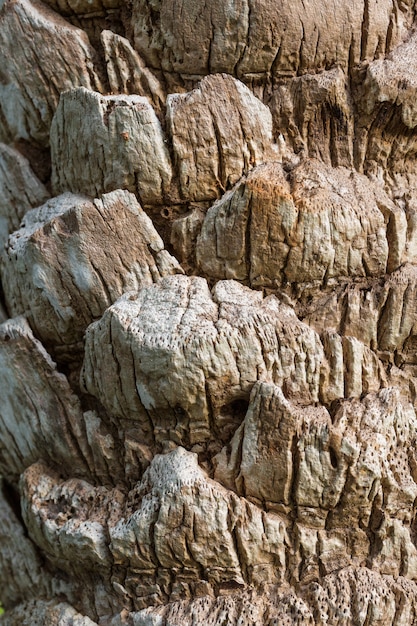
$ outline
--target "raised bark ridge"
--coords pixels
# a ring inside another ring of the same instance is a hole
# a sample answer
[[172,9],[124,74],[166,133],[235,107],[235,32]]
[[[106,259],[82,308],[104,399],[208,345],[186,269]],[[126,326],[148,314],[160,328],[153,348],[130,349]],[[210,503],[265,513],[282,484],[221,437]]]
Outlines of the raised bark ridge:
[[415,64],[416,46],[414,3],[364,0],[347,3],[163,0],[47,0],[0,0],[0,47],[4,53],[0,73],[0,599],[7,610],[0,623],[10,626],[83,626],[302,625],[379,626],[417,624],[417,398],[417,205]]

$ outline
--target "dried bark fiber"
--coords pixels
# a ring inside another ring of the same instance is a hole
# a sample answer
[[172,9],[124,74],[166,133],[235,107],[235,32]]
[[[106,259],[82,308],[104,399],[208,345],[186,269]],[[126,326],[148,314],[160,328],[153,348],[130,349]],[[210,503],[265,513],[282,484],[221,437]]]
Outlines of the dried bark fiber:
[[316,2],[130,0],[0,0],[0,377],[0,599],[7,611],[0,619],[5,626],[190,626],[198,624],[241,626],[408,626],[417,623],[417,198],[416,27],[414,3],[392,1]]

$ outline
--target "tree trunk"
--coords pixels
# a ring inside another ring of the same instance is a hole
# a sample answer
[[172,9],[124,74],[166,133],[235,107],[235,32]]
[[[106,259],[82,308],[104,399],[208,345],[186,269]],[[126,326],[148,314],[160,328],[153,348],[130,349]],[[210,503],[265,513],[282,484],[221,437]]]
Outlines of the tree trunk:
[[417,624],[417,427],[416,406],[417,360],[417,41],[414,2],[385,0],[330,2],[223,0],[0,0],[0,238],[1,250],[0,359],[0,599],[6,610],[0,621],[5,626],[82,626],[303,625],[378,626]]

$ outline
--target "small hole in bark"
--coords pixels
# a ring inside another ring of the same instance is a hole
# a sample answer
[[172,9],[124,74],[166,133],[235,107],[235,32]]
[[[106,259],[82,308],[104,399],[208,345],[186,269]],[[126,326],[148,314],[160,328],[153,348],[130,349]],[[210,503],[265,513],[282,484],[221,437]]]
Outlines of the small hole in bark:
[[11,337],[7,334],[4,336],[4,341],[6,342],[10,341]]
[[248,401],[242,398],[238,398],[222,407],[217,418],[218,435],[222,442],[226,443],[230,440],[236,430],[244,419],[248,408]]
[[182,407],[178,405],[177,404],[174,408],[174,413],[177,418],[182,418],[186,417],[186,413]]
[[246,414],[248,407],[248,401],[243,399],[237,399],[232,402],[228,405],[227,406],[226,404],[228,413],[235,415],[244,417]]
[[162,217],[166,218],[167,220],[170,216],[171,217],[172,212],[171,211],[168,207],[164,207],[166,208],[161,209],[160,213]]

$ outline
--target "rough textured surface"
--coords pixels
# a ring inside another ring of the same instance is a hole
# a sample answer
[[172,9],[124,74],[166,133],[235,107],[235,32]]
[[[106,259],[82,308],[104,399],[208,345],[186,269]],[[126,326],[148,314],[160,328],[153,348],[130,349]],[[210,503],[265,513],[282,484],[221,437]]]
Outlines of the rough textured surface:
[[[62,570],[77,573],[82,578],[86,571],[109,569],[111,562],[107,538],[104,528],[107,523],[111,523],[120,516],[120,505],[121,495],[115,490],[110,491],[102,487],[94,488],[83,480],[71,479],[60,485],[59,478],[46,468],[38,463],[30,467],[23,476],[22,490],[25,495],[26,506],[22,510],[22,514],[29,531],[30,537],[42,550],[46,557]],[[106,509],[107,515],[103,516]]]
[[0,144],[0,248],[2,249],[10,233],[18,229],[23,216],[28,210],[44,203],[49,197],[49,193],[45,187],[34,174],[27,160],[19,152],[4,144]]
[[147,68],[145,63],[139,55],[132,47],[127,39],[109,30],[103,30],[101,34],[101,39],[104,50],[107,70],[111,91],[115,93],[134,93],[139,95],[148,97],[152,103],[155,109],[159,110],[165,103],[165,95],[163,87],[155,75]]
[[[410,365],[415,362],[415,327],[416,269],[414,265],[405,264],[386,278],[365,279],[352,283],[344,282],[330,293],[326,293],[310,300],[305,306],[300,305],[300,312],[309,324],[320,332],[326,329],[355,337],[367,345],[386,354],[395,353],[397,362]],[[362,322],[366,318],[366,325]]]
[[53,8],[58,12],[66,16],[72,16],[76,15],[81,16],[87,14],[91,14],[104,13],[109,10],[119,8],[121,5],[121,0],[46,0],[45,4],[47,4]]
[[[128,495],[125,506],[121,493],[93,487],[84,482],[72,480],[62,483],[38,466],[32,466],[23,477],[23,491],[27,505],[22,512],[31,538],[50,559],[69,572],[77,571],[82,577],[88,569],[102,577],[113,564],[113,586],[122,587],[137,609],[146,606],[148,596],[152,593],[161,598],[189,596],[198,588],[208,593],[218,588],[239,587],[246,581],[255,584],[280,581],[285,570],[285,523],[277,514],[264,514],[252,504],[240,499],[209,479],[198,465],[197,455],[179,448],[168,454],[155,456],[142,479]],[[56,502],[60,502],[60,511],[56,512]],[[84,507],[89,502],[88,515]],[[139,570],[145,580],[137,576]],[[169,575],[173,568],[177,574]]]
[[142,201],[147,204],[162,203],[163,195],[169,191],[172,174],[170,158],[160,123],[147,99],[142,96],[104,96],[82,88],[62,94],[51,129],[52,183],[56,193],[67,191],[84,193],[94,196],[119,188],[137,192]]
[[[155,112],[145,96],[101,96],[83,88],[68,92],[62,96],[51,130],[52,163],[53,167],[52,182],[56,192],[67,190],[95,195],[118,188],[125,188],[137,193],[145,204],[161,204],[170,194],[186,200],[200,201],[213,199],[233,184],[253,166],[273,155],[272,140],[272,121],[270,112],[245,86],[228,75],[208,76],[197,89],[187,94],[171,94],[167,100],[167,136],[163,131]],[[163,95],[157,81],[149,72],[141,75],[141,61],[125,45],[125,52],[121,58],[135,67],[131,72],[134,80],[141,82],[138,91],[162,102]],[[122,38],[109,37],[106,33],[102,35],[105,46],[110,82],[116,80],[116,68],[112,62],[114,46],[123,44]],[[133,91],[125,69],[118,67],[117,74],[123,76],[121,91]],[[171,189],[173,168],[178,177],[178,190]],[[168,141],[172,142],[173,166],[168,148]]]
[[42,571],[41,558],[35,546],[28,537],[7,498],[6,493],[10,496],[10,492],[2,479],[0,487],[0,540],[2,548],[0,559],[0,580],[3,597],[8,597],[11,604],[23,602],[33,596],[33,591],[35,590],[35,597],[38,592],[45,593],[49,583],[47,571]]
[[[126,290],[137,290],[164,275],[182,271],[176,260],[164,248],[163,242],[134,196],[126,191],[115,191],[93,201],[85,197],[67,193],[26,214],[22,227],[10,237],[2,265],[2,272],[6,302],[10,311],[16,315],[26,313],[35,332],[49,346],[72,345],[81,341],[86,327],[97,318]],[[118,245],[123,238],[124,245],[121,250]]]
[[61,466],[63,473],[76,471],[77,475],[90,476],[95,473],[94,464],[94,448],[100,448],[99,458],[102,464],[106,455],[105,436],[100,443],[100,423],[97,419],[93,432],[88,433],[88,426],[91,416],[84,419],[79,399],[72,391],[65,376],[57,370],[55,364],[40,342],[33,335],[25,318],[16,318],[0,324],[0,380],[2,392],[2,401],[0,409],[0,472],[15,483],[24,469],[39,458],[43,458],[53,465]]
[[[256,626],[261,623],[270,626],[286,625],[309,626],[323,625],[330,623],[339,626],[346,624],[365,624],[367,619],[369,624],[380,625],[390,623],[413,623],[417,616],[415,598],[416,586],[405,579],[381,576],[377,573],[365,568],[342,568],[338,573],[323,577],[322,585],[314,582],[305,587],[302,594],[298,597],[290,587],[281,587],[279,591],[274,585],[265,592],[261,600],[251,589],[214,597],[210,596],[202,597],[190,602],[185,601],[172,603],[167,606],[143,610],[133,614],[133,626],[191,626],[197,623],[204,623],[216,626],[221,626],[225,620],[232,626],[243,624],[250,626]],[[396,601],[397,597],[401,597],[401,608]]]
[[329,70],[295,77],[281,84],[274,90],[270,102],[275,131],[281,133],[291,147],[298,153],[305,154],[335,166],[353,166],[354,121],[352,115],[350,92],[346,75],[339,66]]
[[[259,376],[289,385],[290,394],[318,401],[320,374],[324,359],[323,350],[318,335],[299,322],[292,310],[272,296],[263,300],[261,293],[252,291],[233,281],[218,282],[211,295],[205,280],[195,277],[175,276],[165,278],[153,287],[143,289],[137,294],[126,295],[107,310],[102,319],[88,328],[82,377],[83,385],[88,392],[100,399],[109,412],[123,418],[136,420],[142,424],[144,441],[152,430],[157,439],[190,444],[205,441],[214,435],[223,439],[236,425],[233,416],[234,402],[248,398],[251,388]],[[121,363],[125,363],[117,388],[111,385]],[[102,359],[106,362],[106,367],[99,367]]]
[[27,0],[4,0],[0,6],[0,47],[3,51],[0,78],[0,140],[5,141],[23,139],[44,145],[48,143],[50,124],[59,100],[60,93],[68,89],[82,85],[89,89],[101,89],[101,81],[94,68],[95,53],[83,31],[70,25],[40,2]]
[[174,94],[167,98],[167,118],[172,138],[174,157],[178,173],[181,196],[188,200],[199,201],[215,198],[232,185],[253,166],[272,156],[272,121],[270,111],[241,83],[226,74],[206,77],[196,90],[188,94]]
[[[322,407],[301,407],[287,401],[280,387],[269,383],[257,383],[253,390],[247,414],[242,424],[235,434],[229,447],[224,449],[215,459],[215,478],[229,487],[270,510],[283,510],[287,507],[294,508],[293,515],[298,522],[308,527],[323,528],[336,534],[336,528],[352,528],[353,535],[357,532],[355,548],[344,540],[338,546],[339,557],[347,561],[368,558],[378,561],[377,554],[369,555],[370,545],[363,531],[370,523],[371,516],[375,516],[378,502],[384,502],[385,524],[390,525],[389,516],[396,517],[397,531],[402,522],[408,525],[410,521],[407,514],[415,498],[417,485],[411,477],[409,461],[416,432],[417,420],[413,407],[402,399],[397,389],[387,388],[376,394],[367,394],[362,401],[348,400],[341,403],[333,416]],[[403,574],[406,568],[415,569],[417,553],[406,528],[398,534],[408,535],[409,557],[392,572],[393,563],[380,563],[380,572]],[[335,565],[328,553],[319,557],[322,566],[327,573]],[[400,518],[396,509],[390,510],[390,501],[395,502],[404,499],[402,506],[404,517]],[[383,552],[389,552],[389,538],[384,543]]]
[[241,78],[251,74],[286,76],[311,70],[323,70],[337,64],[346,70],[349,65],[384,55],[404,36],[413,16],[413,2],[404,2],[399,6],[389,0],[365,2],[361,0],[336,5],[329,0],[319,4],[285,1],[278,6],[271,0],[258,1],[234,0],[225,3],[221,0],[210,2],[187,0],[174,5],[168,0],[158,0],[151,4],[143,0],[134,0],[131,20],[135,45],[150,66],[187,75],[202,75],[219,72],[228,72]]
[[248,282],[253,287],[278,287],[285,283],[323,283],[343,277],[377,276],[397,269],[409,254],[414,260],[415,250],[407,248],[407,221],[405,212],[395,205],[379,187],[372,187],[368,179],[344,168],[330,168],[315,160],[303,161],[287,174],[280,163],[271,163],[257,167],[231,191],[223,196],[207,213],[197,243],[197,266],[200,271],[213,278],[231,278]]
[[[24,474],[23,491],[26,504],[23,513],[30,537],[40,546],[51,562],[58,561],[67,572],[79,571],[82,576],[90,569],[98,577],[104,576],[109,565],[113,563],[112,585],[136,611],[147,605],[191,599],[195,595],[207,597],[193,603],[180,605],[185,614],[178,623],[190,623],[193,612],[202,619],[206,608],[215,613],[214,596],[220,594],[216,605],[232,612],[227,623],[233,623],[233,613],[250,609],[254,618],[269,614],[270,619],[285,615],[293,605],[307,623],[325,623],[327,616],[337,609],[334,605],[343,601],[352,618],[371,602],[376,616],[382,611],[386,596],[390,595],[389,611],[395,612],[394,588],[404,586],[404,600],[413,606],[414,586],[406,583],[416,575],[417,552],[410,538],[408,509],[416,494],[417,485],[406,477],[407,442],[413,434],[407,421],[412,411],[411,429],[415,429],[416,419],[413,410],[405,406],[399,409],[399,398],[391,389],[377,397],[370,398],[361,417],[357,418],[355,407],[348,407],[336,421],[335,429],[343,429],[345,434],[329,433],[321,416],[313,414],[307,430],[300,426],[299,453],[300,463],[296,466],[295,491],[291,499],[299,514],[292,529],[282,512],[286,497],[281,488],[279,453],[264,462],[276,472],[275,495],[281,503],[281,512],[264,511],[256,505],[236,496],[208,478],[198,465],[197,456],[179,448],[168,454],[155,456],[142,479],[128,495],[125,502],[121,493],[93,487],[82,481],[62,481],[42,467],[34,466]],[[261,583],[266,590],[284,582],[286,569],[290,564],[294,580],[302,582],[300,598],[285,583],[274,600],[266,594],[261,603],[252,593]],[[371,420],[384,403],[393,422],[374,426]],[[223,596],[234,589],[244,588],[246,582],[252,584],[252,592],[241,595],[239,603]],[[242,485],[247,464],[247,452],[257,463],[248,439],[242,450]],[[249,438],[251,417],[260,405],[256,395],[243,427]],[[379,550],[372,550],[365,530],[368,526],[377,535]],[[260,496],[269,472],[261,469],[256,493]],[[380,435],[378,454],[368,443],[371,432]],[[386,517],[376,529],[375,520],[384,500]],[[140,623],[153,613],[132,614],[133,623]],[[382,576],[360,565],[368,558]],[[275,406],[267,409],[281,411],[278,387],[275,390]],[[259,386],[262,402],[267,402],[268,386]],[[403,516],[398,520],[398,496],[402,501]],[[322,587],[317,582],[320,570],[323,576]],[[320,514],[328,509],[328,521]],[[397,439],[389,440],[392,429]],[[281,460],[289,456],[282,449]],[[311,467],[319,471],[311,476]]]
[[38,601],[26,602],[9,612],[3,617],[2,622],[5,626],[43,626],[50,624],[56,626],[97,626],[97,623],[86,616],[80,614],[71,606],[67,603],[63,602],[44,601],[40,600]]
[[[359,166],[381,178],[388,178],[389,170],[405,172],[415,170],[414,160],[416,149],[413,131],[417,123],[414,93],[415,75],[412,70],[417,42],[416,33],[412,32],[405,42],[398,46],[386,58],[382,58],[370,63],[360,78],[363,82],[360,91],[359,107],[362,115],[359,127],[356,159]],[[397,134],[398,140],[392,141]]]
[[213,0],[0,0],[0,275],[0,600],[7,610],[0,622],[9,626],[409,626],[417,623],[417,218],[416,9],[414,1],[375,0],[331,1]]

